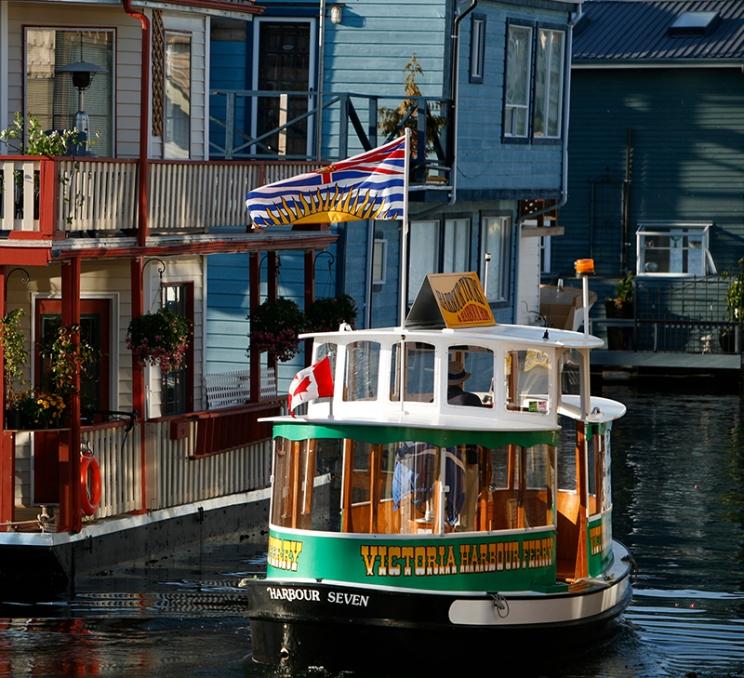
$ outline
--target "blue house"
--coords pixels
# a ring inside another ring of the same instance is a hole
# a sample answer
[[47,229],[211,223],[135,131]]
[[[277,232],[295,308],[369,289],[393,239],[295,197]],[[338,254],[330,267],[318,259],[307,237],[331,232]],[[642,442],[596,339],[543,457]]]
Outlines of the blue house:
[[[635,300],[627,318],[606,318],[604,307],[596,307],[595,330],[600,334],[607,325],[612,352],[603,358],[608,364],[739,369],[739,356],[724,352],[735,350],[730,342],[719,340],[733,329],[725,301],[729,282],[720,274],[738,271],[738,259],[744,255],[744,205],[741,199],[744,176],[744,95],[741,66],[744,50],[744,2],[723,0],[674,2],[667,0],[641,2],[600,0],[584,4],[582,17],[574,32],[569,157],[569,199],[560,216],[567,235],[553,243],[548,271],[552,277],[567,275],[577,257],[594,257],[601,278],[594,283],[601,296],[615,297],[615,285],[628,271],[634,276]],[[619,331],[626,338],[615,343]]]
[[[561,234],[556,215],[566,191],[569,72],[572,26],[580,3],[551,0],[458,3],[448,0],[391,4],[362,0],[349,4],[302,5],[280,2],[268,3],[246,32],[228,22],[212,23],[211,58],[212,84],[224,77],[224,88],[214,86],[211,101],[211,157],[305,159],[318,165],[374,148],[409,125],[415,130],[410,189],[406,302],[410,305],[427,272],[478,271],[498,321],[539,322],[539,277],[541,257],[551,236]],[[335,248],[315,259],[316,295],[352,294],[359,309],[358,326],[384,326],[400,322],[400,222],[351,222],[330,229],[339,236]],[[207,364],[223,369],[227,363],[245,359],[231,342],[248,334],[246,291],[236,284],[226,259],[224,269],[211,259],[209,276],[209,312],[213,325]],[[306,297],[298,255],[281,254],[278,294],[301,300]]]

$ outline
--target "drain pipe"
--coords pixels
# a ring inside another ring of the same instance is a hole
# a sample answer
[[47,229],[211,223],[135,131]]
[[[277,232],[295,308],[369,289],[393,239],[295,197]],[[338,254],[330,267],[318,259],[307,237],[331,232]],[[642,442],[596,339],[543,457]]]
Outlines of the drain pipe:
[[[143,12],[132,9],[131,0],[122,0],[122,7],[130,17],[139,21],[141,28],[141,70],[138,195],[138,215],[137,244],[142,248],[146,247],[148,231],[148,153],[149,127],[148,112],[150,87],[149,82],[150,60],[149,56],[150,34],[150,20]],[[147,509],[147,445],[145,432],[146,406],[144,367],[133,363],[132,368],[132,409],[138,414],[140,423],[139,440],[141,473],[140,486],[140,506],[135,513],[145,513]],[[131,291],[131,317],[140,317],[144,312],[144,293],[143,288],[144,256],[133,257],[130,267]]]
[[150,38],[150,20],[143,12],[135,9],[131,5],[131,0],[122,0],[122,6],[124,10],[130,17],[139,21],[141,28],[141,67],[139,152],[138,195],[138,245],[145,247],[148,233],[148,176],[149,172],[148,155],[149,130],[148,109],[149,104]]
[[458,137],[456,123],[459,70],[459,34],[461,22],[476,8],[479,0],[471,0],[470,4],[464,12],[455,16],[451,38],[451,52],[452,56],[450,81],[451,97],[449,127],[450,147],[452,151],[452,160],[451,175],[452,189],[448,203],[448,208],[456,203],[457,195],[457,141]]
[[528,215],[524,215],[517,220],[518,231],[527,218],[533,218],[542,216],[551,211],[559,209],[567,204],[568,196],[567,182],[568,178],[568,140],[570,109],[571,72],[573,28],[580,20],[582,12],[580,4],[579,9],[569,15],[567,38],[567,48],[568,62],[564,77],[563,122],[562,126],[563,140],[562,165],[561,196],[558,204]]

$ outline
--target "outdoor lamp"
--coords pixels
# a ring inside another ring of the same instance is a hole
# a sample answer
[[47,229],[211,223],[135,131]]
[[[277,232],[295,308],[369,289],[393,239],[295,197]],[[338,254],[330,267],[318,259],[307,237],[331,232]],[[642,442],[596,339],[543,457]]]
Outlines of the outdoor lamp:
[[332,23],[336,25],[341,24],[343,19],[343,4],[337,3],[330,6],[330,18]]

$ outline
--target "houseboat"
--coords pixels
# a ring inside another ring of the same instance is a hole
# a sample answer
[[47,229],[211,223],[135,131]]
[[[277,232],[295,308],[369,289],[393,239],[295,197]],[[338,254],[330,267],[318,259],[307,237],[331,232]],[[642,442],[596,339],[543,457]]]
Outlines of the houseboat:
[[429,274],[404,323],[399,327],[353,331],[343,326],[336,332],[313,335],[313,366],[332,365],[333,389],[323,391],[311,366],[296,389],[318,397],[307,402],[304,415],[273,417],[273,479],[266,577],[243,579],[252,627],[253,658],[259,662],[346,669],[376,661],[389,664],[483,660],[482,650],[526,640],[533,649],[586,636],[619,615],[630,600],[632,559],[626,548],[612,538],[610,439],[613,422],[626,413],[622,403],[590,394],[590,352],[604,343],[587,333],[533,326],[496,325],[474,274]]

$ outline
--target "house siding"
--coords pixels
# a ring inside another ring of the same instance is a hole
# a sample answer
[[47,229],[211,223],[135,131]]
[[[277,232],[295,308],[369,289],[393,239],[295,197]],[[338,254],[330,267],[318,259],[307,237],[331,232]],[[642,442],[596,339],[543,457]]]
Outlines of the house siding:
[[[569,147],[569,199],[561,214],[561,223],[566,229],[565,237],[553,239],[553,268],[556,273],[567,272],[576,258],[594,256],[600,272],[610,276],[620,272],[620,226],[618,206],[611,210],[618,218],[592,226],[592,181],[605,177],[619,183],[625,178],[627,131],[631,131],[631,158],[628,268],[635,268],[635,233],[638,223],[651,220],[713,222],[710,246],[717,270],[735,270],[744,231],[744,175],[741,170],[744,165],[744,128],[742,75],[738,69],[578,70],[573,72],[571,128]],[[603,216],[608,210],[595,201],[594,214]]]
[[[345,5],[343,22],[338,25],[327,22],[325,36],[324,89],[327,95],[350,92],[380,96],[379,107],[395,108],[405,96],[404,83],[406,64],[414,54],[424,73],[415,80],[424,96],[443,97],[447,59],[449,1],[413,0],[405,3],[369,2],[364,1]],[[336,106],[324,122],[323,158],[338,158],[339,114]],[[368,100],[356,99],[354,103],[365,128],[368,120]],[[349,155],[363,150],[351,133],[349,143]]]
[[482,84],[469,82],[471,31],[471,21],[467,17],[461,25],[458,96],[458,150],[457,154],[458,186],[475,196],[477,191],[499,189],[505,198],[511,193],[515,197],[531,197],[547,191],[557,192],[561,189],[563,145],[559,142],[547,144],[539,143],[506,143],[502,140],[507,21],[511,20],[533,25],[567,26],[569,8],[559,11],[483,1],[478,4],[476,12],[486,18],[484,75]]

